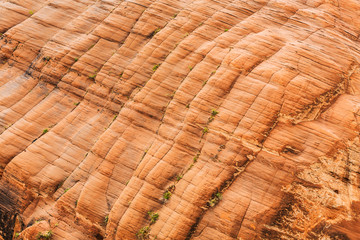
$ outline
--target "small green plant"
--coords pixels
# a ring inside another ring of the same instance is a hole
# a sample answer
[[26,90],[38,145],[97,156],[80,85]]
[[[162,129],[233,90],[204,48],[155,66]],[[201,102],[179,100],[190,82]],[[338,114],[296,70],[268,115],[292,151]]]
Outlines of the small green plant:
[[120,79],[123,75],[123,72],[122,71],[119,75]]
[[214,109],[212,110],[211,111],[211,115],[208,120],[208,123],[212,123],[210,122],[214,121],[215,117],[219,112]]
[[217,110],[213,109],[211,111],[211,116],[216,116],[219,112]]
[[163,194],[163,197],[165,200],[169,200],[172,194],[170,193],[172,192],[167,191]]
[[14,236],[16,238],[20,236],[20,235],[17,231]]
[[194,164],[190,164],[190,165],[187,170],[188,171],[189,171],[193,168]]
[[117,114],[113,117],[113,121],[115,121],[118,115]]
[[81,103],[79,102],[75,102],[74,105],[77,106]]
[[153,36],[159,32],[160,32],[161,28],[157,28],[153,33]]
[[46,128],[46,129],[43,130],[43,134],[45,134],[50,131]]
[[51,230],[44,232],[39,232],[37,236],[37,240],[41,240],[43,239],[48,240],[52,239],[52,236],[53,234]]
[[136,235],[139,240],[143,240],[148,239],[149,235],[150,227],[148,226],[146,226],[142,228],[136,233]]
[[178,176],[177,174],[176,181],[180,181],[183,177],[182,173],[181,175],[180,173]]
[[188,104],[184,107],[189,108],[190,104]]
[[213,109],[211,111],[211,115],[208,119],[208,123],[212,122],[215,118],[215,117],[219,112],[217,110]]
[[194,68],[191,66],[188,67],[190,71]]
[[107,224],[109,219],[108,214],[107,216],[105,216],[104,220],[105,226]]
[[97,74],[92,74],[88,76],[90,79],[95,79],[95,78]]
[[34,13],[33,9],[32,11],[31,9],[29,12],[30,15],[33,15]]
[[154,72],[158,69],[161,64],[158,64],[154,65],[152,69]]
[[64,194],[65,193],[70,189],[68,188],[64,190]]
[[207,133],[209,130],[207,127],[204,127],[203,131],[202,129],[203,134]]
[[198,153],[194,156],[193,161],[193,163],[196,163],[200,155],[200,153]]
[[36,220],[35,223],[37,223],[45,220],[46,219],[40,218]]
[[150,218],[150,223],[151,221],[150,225],[151,224],[155,223],[158,219],[159,218],[159,214],[151,211],[149,211],[148,214]]
[[178,14],[179,13],[175,13],[172,17],[172,18],[176,18]]
[[214,198],[208,201],[208,205],[211,207],[215,206],[217,204],[217,200],[218,199]]
[[78,61],[78,57],[75,57],[74,60],[76,63]]
[[154,37],[157,33],[161,31],[161,28],[157,28],[147,37],[151,38]]
[[226,32],[230,29],[225,29],[224,32]]
[[211,198],[208,202],[208,206],[211,207],[215,206],[221,199],[222,201],[222,194],[219,192],[215,194],[213,198]]

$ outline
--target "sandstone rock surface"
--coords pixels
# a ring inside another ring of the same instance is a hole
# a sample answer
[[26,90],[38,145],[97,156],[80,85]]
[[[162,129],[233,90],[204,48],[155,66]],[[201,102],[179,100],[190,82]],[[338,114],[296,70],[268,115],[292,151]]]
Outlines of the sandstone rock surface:
[[52,239],[251,239],[360,239],[360,39],[360,2],[356,0],[43,0],[0,0],[0,234],[3,239],[37,239],[51,235]]

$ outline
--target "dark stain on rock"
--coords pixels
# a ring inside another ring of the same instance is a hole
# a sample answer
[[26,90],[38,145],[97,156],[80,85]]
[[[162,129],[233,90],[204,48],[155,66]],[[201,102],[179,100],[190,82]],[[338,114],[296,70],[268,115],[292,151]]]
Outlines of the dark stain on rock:
[[11,200],[12,198],[10,193],[3,189],[0,189],[0,236],[5,240],[11,240],[13,236],[14,228],[16,220],[16,217],[18,214],[16,210],[17,209],[14,204]]
[[[276,213],[272,218],[269,225],[272,226],[282,228],[286,227],[287,223],[284,220],[285,217],[289,215],[293,211],[293,207],[296,203],[297,201],[293,195],[291,194],[286,194],[282,200],[282,201],[277,212]],[[264,239],[281,239],[281,238],[284,234],[272,229],[265,228],[262,230],[261,237]]]
[[332,232],[334,233],[330,233],[329,236],[331,240],[350,240],[350,239],[346,234],[338,232]]

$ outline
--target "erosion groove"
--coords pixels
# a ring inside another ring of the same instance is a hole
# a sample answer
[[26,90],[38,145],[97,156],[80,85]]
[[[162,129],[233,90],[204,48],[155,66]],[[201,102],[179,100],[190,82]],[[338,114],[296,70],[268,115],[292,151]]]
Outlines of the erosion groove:
[[0,239],[32,239],[43,238],[75,240],[104,239],[189,239],[360,239],[360,146],[359,142],[360,84],[360,19],[360,2],[355,0],[226,0],[222,1],[200,0],[99,0],[35,0],[0,0]]

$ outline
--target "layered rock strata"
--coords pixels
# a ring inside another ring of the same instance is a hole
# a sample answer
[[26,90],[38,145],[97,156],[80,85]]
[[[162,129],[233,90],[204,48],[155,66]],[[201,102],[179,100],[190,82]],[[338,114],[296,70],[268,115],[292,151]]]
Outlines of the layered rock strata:
[[360,110],[360,17],[360,2],[356,0],[127,0],[0,0],[0,233],[3,239],[137,239],[360,239],[360,151],[359,132]]

